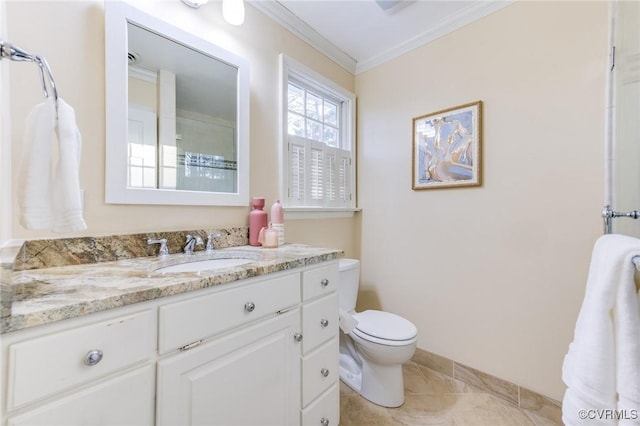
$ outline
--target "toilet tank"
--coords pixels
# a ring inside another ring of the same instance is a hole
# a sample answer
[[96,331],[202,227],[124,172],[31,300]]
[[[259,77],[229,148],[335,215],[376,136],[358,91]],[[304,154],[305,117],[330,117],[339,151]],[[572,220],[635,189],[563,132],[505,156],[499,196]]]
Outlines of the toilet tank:
[[339,259],[339,280],[338,291],[339,305],[340,309],[349,312],[355,309],[358,294],[360,263],[358,259]]

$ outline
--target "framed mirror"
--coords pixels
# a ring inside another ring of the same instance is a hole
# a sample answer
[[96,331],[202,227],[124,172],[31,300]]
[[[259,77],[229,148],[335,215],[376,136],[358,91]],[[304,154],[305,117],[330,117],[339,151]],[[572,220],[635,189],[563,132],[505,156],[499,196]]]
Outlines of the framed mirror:
[[146,204],[244,206],[248,204],[249,156],[249,88],[248,63],[243,59],[217,46],[121,2],[105,2],[106,92],[106,163],[105,202],[119,204]]

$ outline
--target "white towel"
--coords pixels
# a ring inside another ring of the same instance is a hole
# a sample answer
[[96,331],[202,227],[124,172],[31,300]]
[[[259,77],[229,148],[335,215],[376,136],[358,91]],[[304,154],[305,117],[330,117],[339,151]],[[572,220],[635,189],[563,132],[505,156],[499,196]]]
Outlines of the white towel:
[[54,218],[52,231],[60,233],[83,230],[87,228],[86,224],[83,218],[82,203],[82,197],[79,180],[79,171],[81,152],[81,135],[77,127],[74,109],[59,97],[58,102],[58,123],[57,130],[59,146],[58,162],[53,182],[52,203]]
[[18,178],[18,201],[20,208],[20,224],[27,229],[51,229],[53,220],[51,206],[51,176],[52,136],[55,126],[55,105],[53,99],[47,98],[44,102],[35,106],[27,117]]
[[606,235],[599,238],[594,246],[584,299],[576,324],[574,338],[564,359],[562,377],[567,387],[563,401],[563,422],[568,426],[585,424],[592,425],[640,425],[639,411],[640,407],[640,307],[633,277],[635,268],[631,258],[640,254],[640,240],[622,235]]
[[[42,230],[52,230],[56,232],[67,232],[87,229],[82,215],[82,205],[78,174],[79,166],[81,138],[75,122],[75,112],[63,99],[58,99],[58,121],[56,117],[55,101],[48,97],[43,103],[36,105],[27,118],[21,163],[18,182],[18,201],[20,208],[20,224],[27,229]],[[54,175],[52,171],[53,155],[57,151],[57,162]],[[54,138],[58,141],[58,149],[54,150]]]

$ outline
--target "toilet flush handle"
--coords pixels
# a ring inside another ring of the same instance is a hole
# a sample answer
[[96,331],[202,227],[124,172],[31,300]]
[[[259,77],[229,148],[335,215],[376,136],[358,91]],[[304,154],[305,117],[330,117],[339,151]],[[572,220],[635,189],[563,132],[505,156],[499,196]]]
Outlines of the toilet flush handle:
[[329,426],[329,419],[328,419],[325,417],[324,417],[320,420],[321,426]]
[[325,278],[321,280],[321,283],[322,287],[327,287],[329,283],[329,280]]

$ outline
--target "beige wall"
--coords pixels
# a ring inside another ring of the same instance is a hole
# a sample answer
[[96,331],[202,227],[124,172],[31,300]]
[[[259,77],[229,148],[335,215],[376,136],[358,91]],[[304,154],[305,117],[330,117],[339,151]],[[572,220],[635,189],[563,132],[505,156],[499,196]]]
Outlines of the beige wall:
[[[582,298],[591,247],[601,230],[603,170],[604,65],[606,58],[607,8],[605,2],[521,2],[355,78],[249,6],[245,25],[233,28],[221,21],[219,1],[194,12],[177,1],[155,3],[139,0],[139,5],[249,59],[251,70],[251,194],[265,196],[270,201],[277,197],[277,120],[278,54],[283,52],[358,94],[359,205],[364,209],[352,219],[287,222],[287,240],[343,248],[349,256],[362,257],[361,308],[375,306],[404,315],[418,325],[419,346],[560,400],[563,390],[559,372]],[[62,97],[75,107],[84,145],[81,173],[89,229],[81,235],[91,235],[246,224],[248,209],[175,206],[121,206],[104,204],[104,3],[100,2],[8,2],[9,39],[23,47],[44,54],[51,64]],[[476,100],[484,100],[484,184],[478,188],[411,192],[411,117]],[[29,110],[41,97],[36,66],[13,63],[11,77],[12,98],[11,115],[14,164],[19,156],[23,122]],[[12,238],[50,237],[59,235],[23,230],[17,223],[17,207],[13,204]]]
[[[248,224],[249,200],[246,208],[219,207],[108,205],[104,203],[105,140],[104,1],[60,1],[27,2],[9,1],[7,7],[10,40],[26,49],[43,54],[51,64],[61,96],[76,109],[77,121],[83,137],[83,148],[80,180],[85,192],[85,216],[89,229],[79,235],[107,235],[117,233],[184,229]],[[319,53],[250,6],[246,8],[246,24],[235,28],[221,20],[221,2],[212,2],[196,11],[177,1],[160,1],[138,0],[131,3],[198,35],[249,60],[251,88],[250,128],[251,156],[250,195],[266,197],[269,206],[278,196],[278,130],[277,126],[278,82],[278,54],[284,53],[316,70],[349,90],[354,91],[354,76]],[[36,65],[12,63],[11,86],[14,93],[19,91],[21,95],[12,97],[11,114],[14,164],[21,155],[20,142],[27,112],[42,99]],[[315,243],[344,249],[350,255],[356,254],[356,241],[351,224],[355,219],[341,220],[290,221],[287,228],[287,240],[292,242]],[[68,236],[25,230],[18,223],[18,205],[13,201],[12,238],[35,238]]]
[[[358,121],[359,200],[362,212],[362,275],[360,308],[379,306],[407,317],[416,324],[419,332],[418,346],[557,399],[562,398],[561,364],[573,334],[576,316],[582,300],[592,245],[603,229],[599,214],[603,201],[604,97],[608,11],[606,2],[540,2],[520,1],[478,22],[357,77]],[[411,118],[476,100],[484,101],[484,181],[482,187],[411,191]]]

